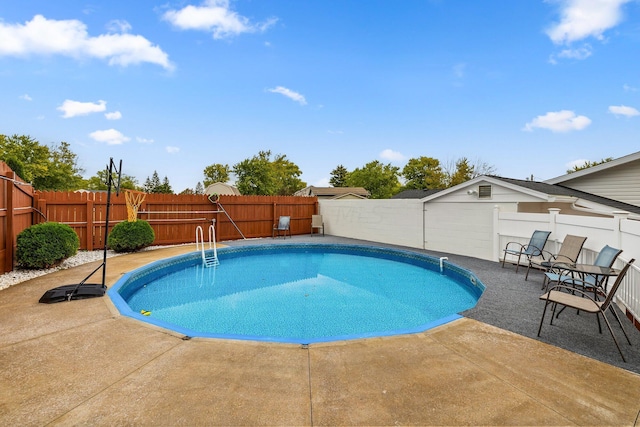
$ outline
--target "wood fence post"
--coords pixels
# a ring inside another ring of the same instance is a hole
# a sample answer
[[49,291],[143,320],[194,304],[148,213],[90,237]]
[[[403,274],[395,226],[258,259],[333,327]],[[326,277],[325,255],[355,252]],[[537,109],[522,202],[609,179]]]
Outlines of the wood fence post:
[[[47,200],[45,199],[38,199],[38,208],[42,214],[40,217],[42,221],[42,217],[46,223],[48,217],[47,217],[46,213],[47,209]],[[40,223],[40,221],[36,222],[39,223]]]
[[93,200],[92,200],[87,197],[86,208],[86,216],[87,220],[86,222],[85,243],[85,247],[87,251],[93,251],[93,244],[94,224],[93,220],[94,210],[94,204]]
[[273,206],[272,219],[271,223],[272,227],[276,224],[277,212],[277,202],[273,202]]
[[5,270],[9,271],[13,271],[14,251],[14,186],[15,172],[8,172],[6,176],[10,179],[5,182],[7,182],[6,189],[6,213],[5,246]]

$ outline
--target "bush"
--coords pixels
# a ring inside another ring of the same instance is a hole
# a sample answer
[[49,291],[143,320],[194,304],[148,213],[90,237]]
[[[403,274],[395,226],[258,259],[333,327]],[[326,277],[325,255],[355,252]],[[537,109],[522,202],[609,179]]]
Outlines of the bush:
[[35,269],[49,268],[57,265],[67,258],[76,254],[79,247],[79,239],[77,235],[71,227],[67,225],[55,222],[48,222],[34,225],[22,231],[17,237],[17,262],[21,267]]
[[117,252],[134,252],[150,245],[155,240],[155,234],[149,223],[143,220],[138,220],[134,222],[127,221],[116,224],[111,231],[108,237],[108,247]]

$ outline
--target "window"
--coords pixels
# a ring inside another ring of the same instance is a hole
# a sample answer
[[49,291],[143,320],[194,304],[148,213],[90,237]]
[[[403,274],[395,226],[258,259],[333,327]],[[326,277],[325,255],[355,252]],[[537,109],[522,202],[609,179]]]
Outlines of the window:
[[491,198],[492,196],[492,189],[491,185],[479,185],[478,190],[478,197],[481,198]]

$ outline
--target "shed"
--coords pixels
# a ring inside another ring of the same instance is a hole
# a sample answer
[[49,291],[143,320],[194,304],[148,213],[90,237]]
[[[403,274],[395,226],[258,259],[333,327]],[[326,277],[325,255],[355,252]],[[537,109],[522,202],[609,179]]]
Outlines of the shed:
[[459,241],[465,241],[464,255],[488,259],[492,253],[494,209],[498,209],[502,212],[547,213],[550,208],[558,208],[562,214],[591,216],[612,217],[614,212],[625,211],[640,217],[640,207],[557,185],[491,176],[481,176],[464,183],[430,195],[423,198],[423,221],[424,249],[460,254]]
[[211,184],[205,188],[204,193],[206,195],[218,194],[219,195],[241,195],[240,191],[234,186],[229,184],[220,182],[215,183]]

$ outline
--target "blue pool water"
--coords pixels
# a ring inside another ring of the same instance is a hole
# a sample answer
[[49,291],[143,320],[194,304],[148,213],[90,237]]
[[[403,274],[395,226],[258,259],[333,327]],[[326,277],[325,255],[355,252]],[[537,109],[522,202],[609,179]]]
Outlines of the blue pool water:
[[[439,259],[411,252],[359,246],[297,244],[223,248],[218,251],[220,265],[214,268],[203,267],[199,252],[156,263],[128,274],[119,281],[109,292],[117,307],[124,314],[192,336],[212,337],[305,343],[415,332],[422,331],[459,317],[458,313],[474,306],[485,287],[472,273],[445,262],[441,274]],[[140,312],[151,312],[146,317]]]

